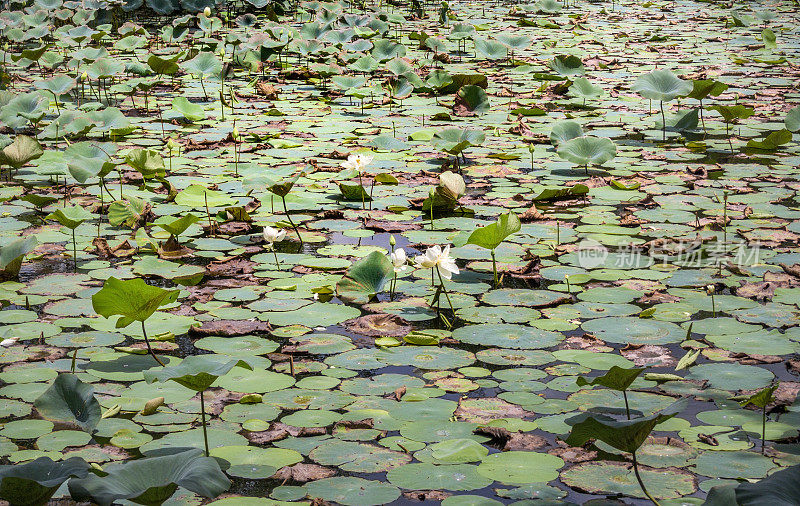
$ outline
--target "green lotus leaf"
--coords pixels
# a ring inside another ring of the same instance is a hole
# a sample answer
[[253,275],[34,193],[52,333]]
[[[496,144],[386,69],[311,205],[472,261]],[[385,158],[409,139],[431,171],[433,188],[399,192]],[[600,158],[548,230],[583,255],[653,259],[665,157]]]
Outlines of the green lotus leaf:
[[104,177],[114,169],[116,165],[110,158],[117,150],[117,146],[115,143],[105,142],[85,141],[72,144],[65,149],[64,154],[64,159],[67,163],[70,174],[80,183],[84,183],[89,179],[93,177]]
[[776,506],[797,506],[800,495],[800,465],[796,465],[776,472],[754,483],[745,482],[735,487],[735,500],[738,505],[745,506],[753,506],[765,504],[770,504]]
[[362,184],[356,184],[338,183],[344,201],[353,202],[367,202],[373,200]]
[[79,206],[69,207],[61,208],[50,214],[45,218],[58,221],[62,225],[70,229],[75,229],[84,222],[95,217],[92,213],[83,207]]
[[72,479],[69,483],[69,492],[76,501],[92,501],[102,506],[108,506],[120,500],[129,500],[139,504],[158,505],[170,498],[179,486],[206,498],[214,498],[229,489],[231,483],[221,470],[216,460],[210,457],[204,457],[200,449],[169,449],[172,453],[161,454],[157,456],[134,460],[121,464],[111,464],[104,467],[105,476],[90,475],[82,479]]
[[206,77],[204,76],[218,75],[222,70],[222,63],[212,52],[201,52],[191,59],[182,64],[183,68],[189,73]]
[[125,162],[135,170],[142,174],[143,178],[148,179],[156,177],[163,177],[166,175],[164,161],[160,154],[154,150],[137,148],[128,153],[125,158]]
[[73,457],[56,462],[48,457],[40,457],[33,461],[24,464],[0,466],[0,499],[7,501],[14,506],[39,506],[47,504],[52,496],[63,483],[71,478],[85,478],[88,473],[89,466],[81,457]]
[[425,85],[435,90],[440,90],[448,86],[453,83],[453,79],[451,75],[445,70],[441,69],[434,69],[428,76],[425,81]]
[[[164,59],[156,55],[149,55],[147,62],[148,66],[156,73],[160,75],[174,75],[180,68],[174,59]],[[180,52],[177,56],[180,57]]]
[[479,474],[493,480],[512,485],[521,485],[531,483],[545,483],[557,478],[559,469],[564,466],[564,462],[561,458],[545,453],[540,453],[529,451],[510,451],[487,455],[477,469]]
[[499,216],[496,222],[477,229],[467,236],[463,235],[453,241],[454,245],[458,247],[468,244],[473,244],[486,249],[495,250],[509,236],[517,232],[521,229],[521,223],[516,214],[510,212]]
[[747,144],[747,148],[759,151],[772,151],[776,150],[781,146],[787,144],[792,141],[793,136],[791,131],[787,129],[783,129],[771,132],[763,139],[761,140],[750,139]]
[[621,451],[633,453],[642,445],[655,426],[673,417],[685,409],[689,400],[683,399],[672,404],[666,408],[649,416],[620,421],[604,415],[584,413],[568,419],[564,421],[573,428],[565,441],[572,446],[581,446],[591,439],[597,439]]
[[99,111],[93,111],[89,114],[90,118],[95,124],[95,131],[102,132],[113,132],[116,134],[124,134],[129,133],[135,128],[131,126],[130,120],[116,107],[108,107]]
[[61,74],[62,75],[57,75],[49,79],[35,82],[34,84],[36,88],[46,90],[51,92],[56,96],[62,95],[74,89],[77,84],[76,80],[70,76]]
[[111,203],[108,208],[108,217],[109,223],[115,226],[119,226],[123,224],[132,229],[138,228],[143,220],[144,215],[149,209],[149,205],[143,200],[132,196],[124,200],[117,200]]
[[486,487],[492,483],[493,479],[480,474],[477,466],[469,464],[459,464],[437,465],[429,463],[411,463],[391,470],[386,474],[389,482],[401,488],[414,490],[425,489],[460,491],[474,490]]
[[506,33],[501,33],[496,36],[497,41],[506,46],[514,50],[520,51],[525,49],[530,46],[532,42],[531,38],[525,35],[518,35]]
[[9,126],[13,128],[20,128],[29,122],[38,123],[45,115],[49,100],[40,92],[29,92],[31,93],[20,94],[13,98],[0,108],[0,119]]
[[572,121],[563,121],[556,124],[551,131],[550,136],[551,143],[555,146],[575,138],[582,137],[584,134],[582,127],[579,123]]
[[481,145],[485,139],[485,134],[479,130],[467,130],[456,128],[448,128],[435,133],[432,139],[433,145],[438,149],[453,155],[457,155],[467,148],[471,146]]
[[373,40],[373,47],[371,53],[372,57],[379,62],[385,62],[394,58],[401,58],[406,55],[406,46],[391,39],[379,39]]
[[473,40],[475,47],[477,53],[489,60],[497,60],[506,59],[508,51],[505,45],[499,42],[488,39],[484,39],[479,37],[474,37]]
[[755,109],[739,104],[734,105],[714,105],[708,108],[711,110],[717,111],[722,116],[725,123],[732,123],[739,119],[745,119],[753,115]]
[[551,68],[558,73],[564,76],[581,76],[585,74],[585,69],[581,60],[579,57],[572,55],[557,55],[550,61],[548,63]]
[[201,185],[197,184],[192,184],[178,193],[175,199],[175,203],[189,207],[199,209],[205,209],[206,205],[210,208],[231,206],[238,202],[223,192],[208,189]]
[[617,366],[614,366],[603,375],[596,377],[590,381],[581,376],[577,378],[576,383],[578,386],[595,385],[600,385],[618,391],[624,391],[628,389],[633,382],[645,369],[643,368],[634,368],[624,369]]
[[768,404],[773,401],[774,397],[773,395],[779,385],[777,384],[764,388],[740,402],[740,404],[744,407],[751,404],[764,410]]
[[84,383],[74,374],[61,373],[47,390],[35,400],[34,405],[42,417],[50,421],[74,425],[89,433],[93,432],[100,420],[101,414],[101,408],[94,396],[94,389],[91,385]]
[[195,122],[200,121],[206,118],[206,114],[205,111],[201,105],[192,103],[185,97],[176,97],[172,103],[172,109],[190,122]]
[[475,114],[479,115],[488,112],[489,108],[489,102],[487,94],[480,86],[472,85],[466,85],[458,90],[455,107],[460,115],[471,114]]
[[559,156],[577,165],[588,166],[589,164],[600,165],[612,159],[616,156],[616,146],[611,139],[591,136],[583,136],[574,138],[559,144],[557,152]]
[[7,164],[17,169],[31,161],[41,157],[44,152],[40,144],[36,139],[23,135],[17,135],[12,143],[4,147],[0,153],[0,164]]
[[382,291],[384,286],[393,276],[394,270],[391,262],[384,252],[374,251],[367,256],[354,263],[347,271],[344,276],[336,285],[336,292],[338,297],[346,302],[366,303]]
[[38,241],[35,235],[28,235],[28,236],[16,239],[0,247],[0,269],[3,277],[15,278],[19,273],[24,257],[34,249],[38,243]]
[[181,217],[168,223],[156,223],[156,225],[172,235],[176,237],[180,236],[190,226],[200,220],[200,217],[190,213],[188,213]]
[[693,80],[693,89],[688,95],[688,97],[698,100],[702,100],[710,96],[717,97],[729,88],[727,84],[711,79],[704,80]]
[[332,477],[309,482],[305,487],[310,497],[318,497],[322,499],[347,506],[373,506],[391,503],[401,495],[398,488],[390,484],[356,477]]
[[109,318],[116,315],[121,315],[116,324],[116,328],[123,328],[136,321],[143,322],[153,314],[159,307],[176,301],[180,290],[168,290],[149,285],[142,279],[138,278],[126,280],[120,280],[112,276],[106,280],[101,290],[92,296],[92,305],[95,311],[102,316]]
[[584,77],[574,79],[572,85],[568,88],[568,92],[571,96],[581,98],[590,98],[597,97],[603,94],[603,89],[599,86],[593,85],[589,80]]
[[266,178],[265,185],[268,191],[280,197],[284,197],[288,195],[294,185],[300,179],[301,173],[292,177],[277,181]]
[[251,366],[244,360],[225,360],[213,355],[193,355],[185,358],[179,365],[165,367],[160,369],[144,371],[144,378],[147,383],[152,383],[157,381],[164,382],[171,380],[185,387],[198,392],[207,390],[217,378],[226,374],[236,366],[252,370]]
[[640,94],[643,98],[667,102],[679,97],[689,95],[693,90],[693,83],[679,78],[669,70],[662,69],[660,70],[655,70],[638,78],[632,89]]
[[786,117],[784,121],[786,129],[792,132],[796,132],[800,131],[800,106],[797,106],[788,111]]

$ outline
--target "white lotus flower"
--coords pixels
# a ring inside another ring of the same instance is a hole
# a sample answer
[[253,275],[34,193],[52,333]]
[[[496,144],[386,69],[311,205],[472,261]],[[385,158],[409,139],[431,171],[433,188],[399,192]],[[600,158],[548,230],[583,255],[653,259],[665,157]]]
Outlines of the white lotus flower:
[[0,342],[0,347],[7,347],[17,343],[19,339],[18,337],[14,337],[10,338],[4,339]]
[[277,229],[269,226],[265,226],[263,232],[263,236],[266,242],[269,246],[275,242],[280,242],[284,239],[286,235],[286,231],[282,229]]
[[341,164],[342,167],[346,169],[354,169],[360,173],[373,161],[374,157],[369,155],[361,154],[351,154],[346,161]]
[[420,255],[415,258],[416,266],[420,268],[431,268],[436,267],[439,274],[445,279],[450,280],[453,274],[458,274],[459,270],[454,259],[450,255],[450,246],[448,245],[442,250],[438,244],[427,249],[424,255]]
[[408,258],[403,248],[398,248],[390,254],[390,258],[394,268],[394,273],[400,273],[406,270],[407,266]]

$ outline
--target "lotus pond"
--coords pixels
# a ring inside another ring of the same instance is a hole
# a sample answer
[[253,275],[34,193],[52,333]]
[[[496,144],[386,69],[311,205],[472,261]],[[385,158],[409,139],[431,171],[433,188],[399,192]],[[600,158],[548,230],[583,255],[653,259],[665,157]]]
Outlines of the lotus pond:
[[0,202],[0,500],[35,506],[52,500],[146,505],[377,504],[798,504],[800,392],[800,179],[800,42],[798,4],[790,1],[385,1],[375,2],[156,0],[6,0],[0,13]]

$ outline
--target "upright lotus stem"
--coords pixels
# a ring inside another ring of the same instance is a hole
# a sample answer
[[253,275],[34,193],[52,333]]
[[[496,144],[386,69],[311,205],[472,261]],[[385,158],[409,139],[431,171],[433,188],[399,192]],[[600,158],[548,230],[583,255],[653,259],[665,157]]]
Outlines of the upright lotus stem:
[[567,287],[567,293],[571,295],[571,290],[569,280],[569,275],[565,275],[565,280]]
[[206,420],[205,408],[204,401],[204,392],[202,391],[198,393],[200,397],[201,415],[201,419],[203,432],[205,451],[205,456],[209,458],[209,448],[207,431]]
[[638,467],[638,463],[637,461],[635,451],[632,454],[632,459],[634,470],[635,475],[638,482],[644,494],[652,501],[655,506],[660,506],[660,504],[647,490],[645,486],[639,473]]
[[145,324],[144,321],[141,321],[141,326],[144,339],[149,353],[155,359],[157,363],[163,367],[165,367],[165,365],[156,355],[150,344],[145,328]]
[[72,231],[73,253],[74,272],[77,272],[77,256],[76,239],[75,228],[73,228]]
[[301,236],[297,227],[291,218],[290,213],[289,215],[287,205],[286,203],[285,196],[281,194],[281,197],[284,209],[284,212],[287,218],[297,235],[301,245],[303,244],[303,241]]
[[440,271],[439,270],[438,266],[434,267],[434,268],[438,276],[441,290],[445,295],[452,313],[455,315],[455,312],[450,299],[449,294],[446,288],[445,289],[443,278]]
[[660,103],[660,109],[662,120],[662,141],[666,141],[666,124],[665,120],[664,107],[663,100],[661,100]]
[[629,404],[626,391],[627,390],[623,390],[622,392],[624,400],[626,412],[626,416],[629,421],[631,419],[630,412]]
[[234,125],[232,133],[232,138],[234,145],[234,154],[235,174],[238,178],[238,160],[239,158],[238,153],[239,137],[239,133],[238,129],[235,125],[235,120]]
[[280,264],[277,256],[277,252],[276,252],[274,243],[273,243],[271,248],[275,259],[276,265],[277,268],[280,269]]
[[359,182],[360,190],[360,194],[362,206],[362,210],[366,210],[365,201],[365,190],[364,190],[360,171],[357,172],[357,177]]
[[496,262],[496,258],[495,251],[493,248],[491,251],[490,249],[492,261],[493,277],[494,287],[497,288],[498,286],[498,276]]

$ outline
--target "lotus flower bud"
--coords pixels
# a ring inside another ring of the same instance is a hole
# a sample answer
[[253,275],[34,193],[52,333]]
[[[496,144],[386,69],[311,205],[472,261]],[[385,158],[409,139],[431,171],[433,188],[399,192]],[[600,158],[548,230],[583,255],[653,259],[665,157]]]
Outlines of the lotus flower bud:
[[234,140],[238,140],[239,138],[239,132],[237,127],[234,127],[232,133],[232,137]]
[[395,246],[396,244],[396,239],[394,235],[392,234],[390,237],[389,242],[391,246]]
[[211,16],[211,9],[207,5],[203,11],[203,15],[207,18]]

